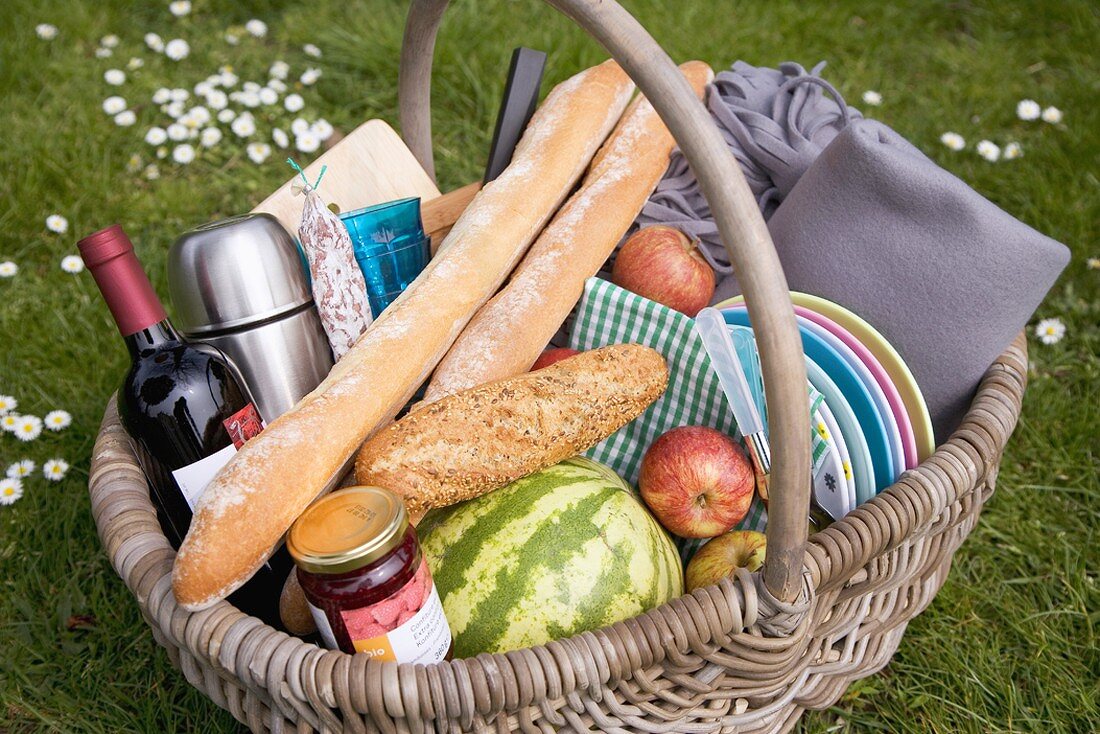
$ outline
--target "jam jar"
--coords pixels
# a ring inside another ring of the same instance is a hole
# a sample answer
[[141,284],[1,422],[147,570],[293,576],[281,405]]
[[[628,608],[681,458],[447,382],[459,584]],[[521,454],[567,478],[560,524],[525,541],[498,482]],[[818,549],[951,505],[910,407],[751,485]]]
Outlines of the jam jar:
[[450,658],[454,646],[439,596],[401,497],[384,488],[360,486],[336,491],[315,502],[299,518],[288,533],[286,545],[297,566],[296,572],[320,634],[328,647],[350,653],[363,652],[377,660],[404,663],[431,663]]

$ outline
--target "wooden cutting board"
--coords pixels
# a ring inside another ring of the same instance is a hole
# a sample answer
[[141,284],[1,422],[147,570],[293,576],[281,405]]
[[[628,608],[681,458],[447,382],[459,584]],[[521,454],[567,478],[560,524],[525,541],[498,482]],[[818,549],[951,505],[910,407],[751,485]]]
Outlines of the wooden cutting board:
[[[440,196],[439,190],[395,131],[385,121],[374,119],[363,123],[304,169],[306,177],[311,183],[316,180],[323,165],[328,167],[319,189],[324,200],[339,207],[339,211],[344,212],[401,198],[420,197],[423,203]],[[253,212],[266,212],[276,217],[292,235],[297,236],[303,205],[303,198],[291,189],[295,181],[302,182],[296,174],[255,208]]]

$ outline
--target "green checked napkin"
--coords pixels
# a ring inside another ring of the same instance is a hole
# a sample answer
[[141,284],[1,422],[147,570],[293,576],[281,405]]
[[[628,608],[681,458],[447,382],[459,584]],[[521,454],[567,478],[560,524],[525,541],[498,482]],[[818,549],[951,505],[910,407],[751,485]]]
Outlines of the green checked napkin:
[[[569,346],[582,351],[612,344],[635,343],[655,349],[667,359],[670,382],[664,394],[636,419],[586,452],[586,456],[609,466],[632,485],[636,485],[642,459],[647,449],[660,435],[678,426],[705,424],[740,439],[736,421],[712,369],[709,357],[694,329],[694,320],[681,313],[625,290],[608,281],[594,277],[587,280],[571,331]],[[754,497],[748,513],[737,528],[764,531],[767,521],[766,510],[758,497]],[[684,564],[707,540],[675,538]],[[814,472],[826,455],[827,444],[810,425],[812,437]],[[811,388],[811,414],[817,410],[822,397]]]

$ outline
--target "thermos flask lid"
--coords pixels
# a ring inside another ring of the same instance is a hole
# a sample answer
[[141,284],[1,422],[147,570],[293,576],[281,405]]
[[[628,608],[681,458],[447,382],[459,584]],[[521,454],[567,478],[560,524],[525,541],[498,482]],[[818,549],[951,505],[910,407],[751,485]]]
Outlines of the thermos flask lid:
[[168,256],[168,283],[177,326],[187,337],[232,329],[267,320],[311,302],[312,296],[307,276],[294,239],[274,217],[263,213],[243,215],[202,225],[183,234],[173,245]]

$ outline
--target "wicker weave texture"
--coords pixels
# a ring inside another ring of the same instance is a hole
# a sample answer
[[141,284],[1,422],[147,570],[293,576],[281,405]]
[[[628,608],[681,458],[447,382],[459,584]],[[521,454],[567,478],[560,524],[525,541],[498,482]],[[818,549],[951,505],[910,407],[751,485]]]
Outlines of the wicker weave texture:
[[810,540],[804,567],[802,596],[793,604],[783,604],[768,593],[758,574],[743,573],[614,626],[533,648],[426,666],[368,662],[365,656],[324,650],[267,626],[224,602],[196,614],[178,607],[169,587],[174,553],[160,530],[143,476],[118,419],[114,401],[109,404],[94,452],[90,482],[91,506],[100,536],[114,567],[134,595],[155,638],[189,682],[254,731],[445,732],[459,731],[753,732],[790,731],[803,710],[832,706],[852,680],[875,673],[890,661],[908,621],[927,607],[947,576],[953,554],[972,529],[994,486],[1001,454],[1019,416],[1028,367],[1024,335],[989,369],[962,426],[934,455],[889,488]]

